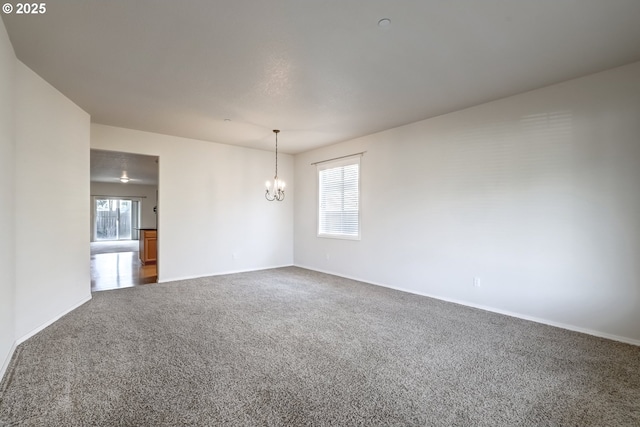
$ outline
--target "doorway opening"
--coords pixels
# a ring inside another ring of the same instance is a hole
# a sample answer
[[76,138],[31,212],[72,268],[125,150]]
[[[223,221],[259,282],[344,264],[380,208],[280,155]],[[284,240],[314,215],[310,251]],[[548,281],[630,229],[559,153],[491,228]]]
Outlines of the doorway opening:
[[158,157],[127,153],[98,150],[91,150],[91,228],[90,232],[91,260],[91,291],[97,291],[122,288],[156,283],[158,275],[157,249],[158,163]]

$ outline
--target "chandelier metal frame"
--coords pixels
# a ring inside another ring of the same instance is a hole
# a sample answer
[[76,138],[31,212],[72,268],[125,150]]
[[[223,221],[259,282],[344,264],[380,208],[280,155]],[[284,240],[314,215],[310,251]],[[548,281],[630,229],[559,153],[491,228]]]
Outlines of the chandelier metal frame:
[[269,201],[280,201],[284,200],[285,196],[284,188],[285,188],[286,183],[278,178],[278,133],[281,131],[276,129],[272,131],[275,133],[276,142],[275,140],[275,174],[273,184],[272,186],[270,181],[265,182],[266,186],[265,198]]

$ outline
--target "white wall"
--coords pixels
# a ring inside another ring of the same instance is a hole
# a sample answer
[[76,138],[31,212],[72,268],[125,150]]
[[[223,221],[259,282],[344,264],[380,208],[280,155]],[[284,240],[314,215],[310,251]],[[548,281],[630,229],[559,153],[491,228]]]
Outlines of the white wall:
[[[626,66],[306,153],[295,157],[295,264],[529,318],[640,344],[640,62]],[[311,162],[367,150],[362,160],[362,241],[320,239],[316,237],[316,171]],[[473,287],[473,277],[480,277],[481,287]]]
[[16,141],[16,337],[24,337],[39,329],[70,309],[90,298],[89,247],[86,232],[89,219],[88,201],[89,195],[89,152],[90,116],[19,61],[16,70],[16,103],[15,107]]
[[[91,196],[137,197],[140,198],[141,221],[140,228],[156,228],[156,215],[153,209],[157,202],[156,198],[158,187],[153,185],[146,185],[126,183],[116,183],[90,182],[90,189]],[[90,204],[91,219],[90,224],[90,240],[93,240],[93,227],[94,215],[92,203],[93,203],[93,197],[91,197]]]
[[293,158],[288,155],[279,155],[279,166],[288,186],[288,197],[282,202],[267,202],[264,197],[264,181],[273,175],[273,153],[265,151],[100,125],[91,124],[91,148],[159,156],[158,245],[159,281],[165,281],[289,265],[293,264],[293,184]]
[[14,164],[15,158],[14,95],[15,67],[16,59],[2,20],[0,19],[0,373],[0,380],[5,371],[11,355],[15,339],[15,242],[14,223],[15,219]]

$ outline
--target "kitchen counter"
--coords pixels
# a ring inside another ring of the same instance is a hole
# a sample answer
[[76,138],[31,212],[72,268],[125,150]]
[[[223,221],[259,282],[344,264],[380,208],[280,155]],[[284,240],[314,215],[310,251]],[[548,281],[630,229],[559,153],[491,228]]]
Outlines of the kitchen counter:
[[153,228],[139,228],[140,233],[139,246],[139,256],[140,260],[143,265],[148,264],[157,263],[157,229]]

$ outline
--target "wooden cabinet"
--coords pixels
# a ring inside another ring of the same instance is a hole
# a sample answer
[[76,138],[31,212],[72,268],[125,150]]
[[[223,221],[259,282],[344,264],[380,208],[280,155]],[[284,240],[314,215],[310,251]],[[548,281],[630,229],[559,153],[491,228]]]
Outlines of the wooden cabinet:
[[140,229],[139,254],[140,260],[142,264],[146,264],[155,263],[157,260],[157,230],[153,229]]

